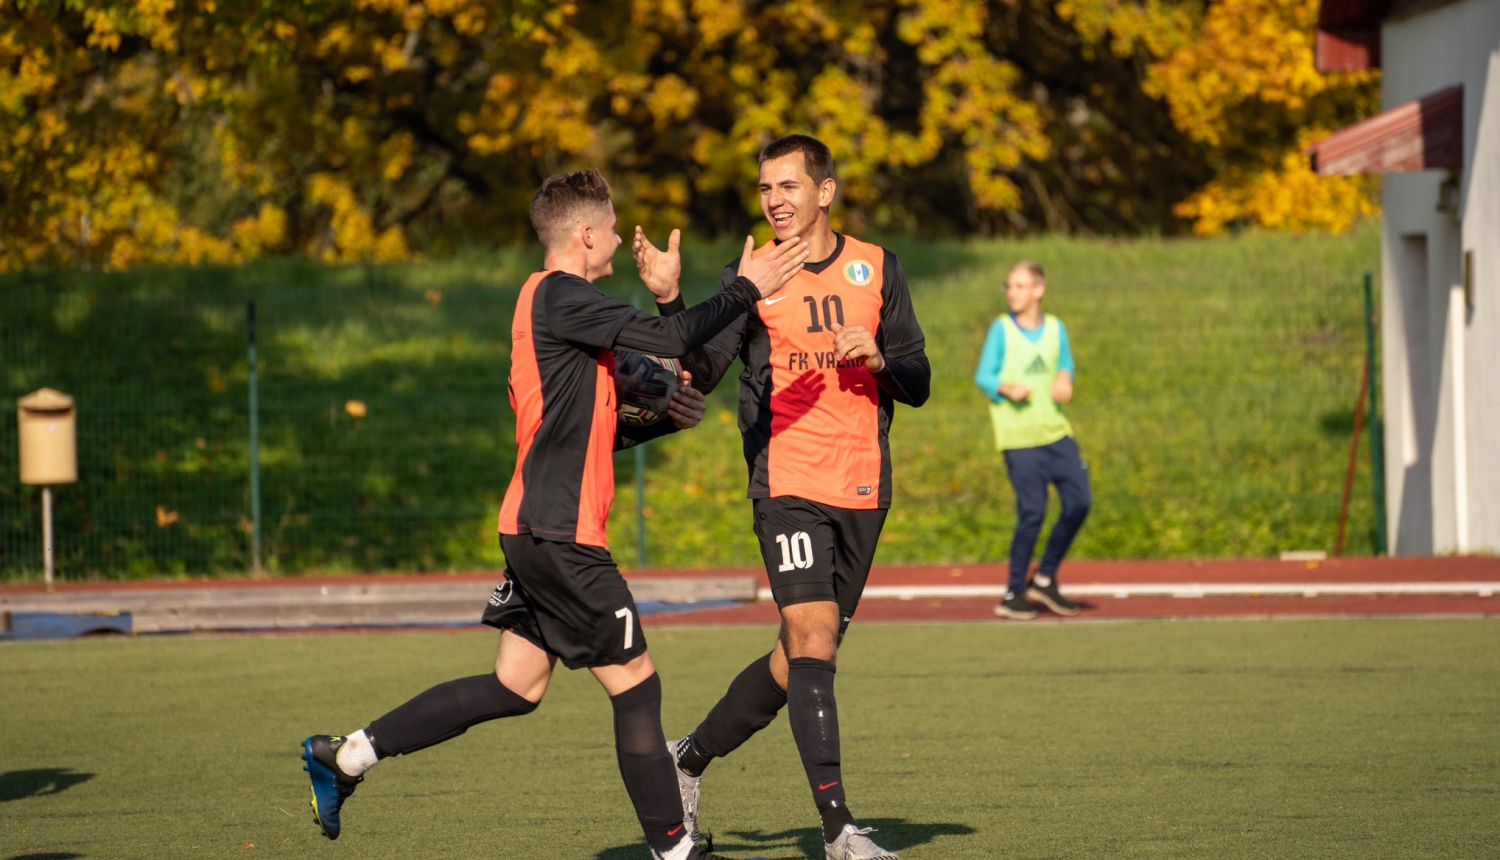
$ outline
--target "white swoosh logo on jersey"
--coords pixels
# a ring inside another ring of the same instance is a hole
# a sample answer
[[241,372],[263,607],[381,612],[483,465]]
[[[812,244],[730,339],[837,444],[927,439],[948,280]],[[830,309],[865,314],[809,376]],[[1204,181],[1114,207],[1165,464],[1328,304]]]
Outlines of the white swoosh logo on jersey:
[[774,298],[768,298],[764,300],[766,305],[771,305],[787,297],[785,296],[781,296]]

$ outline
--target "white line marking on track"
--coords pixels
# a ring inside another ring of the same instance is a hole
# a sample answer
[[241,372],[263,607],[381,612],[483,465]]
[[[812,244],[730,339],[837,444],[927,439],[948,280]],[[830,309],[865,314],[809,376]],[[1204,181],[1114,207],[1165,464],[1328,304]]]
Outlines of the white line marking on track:
[[[1117,598],[1164,596],[1186,599],[1195,599],[1210,596],[1373,596],[1472,595],[1491,598],[1500,588],[1500,582],[1388,582],[1383,583],[1200,583],[1084,584],[1064,585],[1064,594],[1074,597],[1107,596]],[[907,586],[868,586],[863,593],[864,598],[909,600],[926,599],[1001,598],[1007,589],[1004,585],[911,585]],[[771,588],[760,588],[758,594],[760,600],[774,600]]]

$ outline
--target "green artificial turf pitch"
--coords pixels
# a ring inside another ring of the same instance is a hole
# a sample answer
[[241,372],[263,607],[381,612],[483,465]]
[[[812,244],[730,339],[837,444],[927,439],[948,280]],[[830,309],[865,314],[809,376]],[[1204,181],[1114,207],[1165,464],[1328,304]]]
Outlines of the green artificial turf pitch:
[[[838,678],[846,779],[853,812],[904,858],[1447,858],[1495,856],[1500,850],[1500,733],[1500,621],[1470,619],[1058,624],[855,625],[845,646]],[[260,856],[371,858],[490,857],[623,859],[648,857],[616,771],[607,698],[587,674],[560,672],[538,713],[482,726],[447,744],[379,765],[346,806],[344,837],[330,844],[314,830],[298,751],[305,734],[350,732],[434,682],[489,670],[494,636],[470,631],[257,638],[116,638],[0,646],[0,860]],[[702,822],[729,857],[821,858],[809,795],[784,718],[706,775]],[[665,684],[664,722],[673,734],[691,729],[741,666],[770,644],[771,628],[651,630],[651,645]]]

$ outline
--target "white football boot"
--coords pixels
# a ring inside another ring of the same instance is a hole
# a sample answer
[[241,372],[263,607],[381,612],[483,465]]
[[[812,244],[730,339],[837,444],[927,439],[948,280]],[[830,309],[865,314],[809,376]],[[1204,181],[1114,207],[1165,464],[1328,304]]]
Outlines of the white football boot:
[[901,860],[897,855],[876,845],[866,834],[874,832],[874,828],[858,828],[852,823],[846,825],[833,843],[825,843],[825,860]]
[[[666,853],[661,853],[652,848],[651,855],[653,860],[729,860],[729,859],[713,853],[684,836],[681,841]],[[764,857],[757,857],[752,860],[768,860]]]
[[695,777],[684,772],[678,764],[678,751],[683,743],[687,742],[687,737],[667,742],[668,752],[672,759],[680,791],[684,823],[688,837],[695,843],[700,839],[697,824],[697,813],[699,800],[701,777]]

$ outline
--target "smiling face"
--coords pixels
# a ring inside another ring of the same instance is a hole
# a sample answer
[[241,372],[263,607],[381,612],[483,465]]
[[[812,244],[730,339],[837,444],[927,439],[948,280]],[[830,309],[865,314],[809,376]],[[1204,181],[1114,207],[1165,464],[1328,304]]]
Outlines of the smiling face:
[[820,183],[815,182],[805,169],[805,155],[799,151],[777,158],[767,160],[760,165],[759,189],[762,212],[773,228],[778,239],[784,240],[797,235],[812,242],[813,237],[831,232],[827,219],[827,208],[832,202],[836,187],[835,179],[829,178]]

